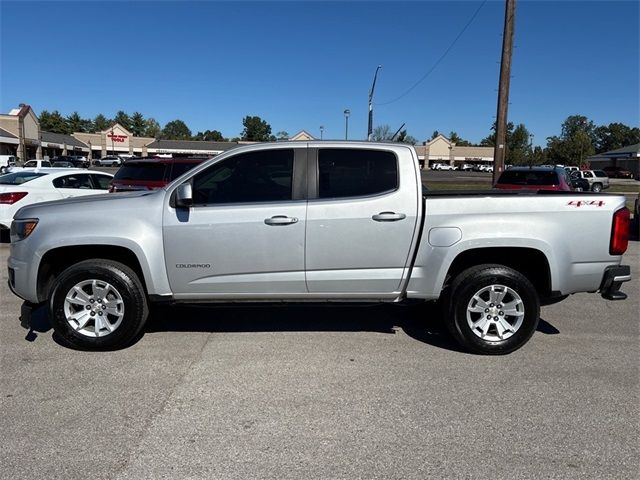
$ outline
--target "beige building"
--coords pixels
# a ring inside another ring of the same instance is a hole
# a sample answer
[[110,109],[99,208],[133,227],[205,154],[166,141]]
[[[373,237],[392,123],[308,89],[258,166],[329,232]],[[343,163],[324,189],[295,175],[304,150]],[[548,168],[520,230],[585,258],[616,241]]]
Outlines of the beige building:
[[311,141],[316,139],[311,135],[311,134],[304,130],[301,130],[301,131],[297,133],[288,139],[288,140],[293,141]]
[[62,155],[78,155],[93,159],[100,158],[110,155],[150,156],[154,155],[183,156],[201,155],[213,156],[236,146],[240,143],[253,143],[251,142],[223,142],[160,140],[150,137],[136,137],[120,124],[116,123],[104,131],[93,133],[74,132],[70,135],[41,131],[37,116],[29,105],[21,105],[5,115],[0,115],[0,154],[17,156],[21,160],[51,158]]
[[11,110],[8,114],[0,114],[0,150],[1,154],[15,155],[21,159],[42,158],[42,154],[40,138],[40,129],[38,119],[29,105],[21,104],[19,108]]
[[81,133],[77,132],[72,135],[89,147],[90,153],[90,158],[98,158],[110,155],[124,155],[147,156],[147,145],[155,141],[155,138],[149,137],[135,137],[120,124],[116,123],[109,128],[99,133]]
[[429,167],[436,163],[446,163],[452,166],[459,166],[465,163],[476,164],[480,163],[485,164],[489,164],[493,163],[493,159],[494,147],[458,146],[443,135],[439,135],[432,140],[424,142],[424,144],[415,146],[421,166]]

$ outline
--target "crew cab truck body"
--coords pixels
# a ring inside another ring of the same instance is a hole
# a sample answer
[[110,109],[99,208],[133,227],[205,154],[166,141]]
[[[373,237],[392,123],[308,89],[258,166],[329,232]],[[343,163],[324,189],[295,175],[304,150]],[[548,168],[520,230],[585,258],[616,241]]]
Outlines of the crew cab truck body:
[[507,353],[523,346],[537,328],[540,302],[551,302],[576,292],[599,292],[608,299],[624,299],[620,284],[630,279],[630,267],[619,265],[627,244],[629,214],[622,196],[563,193],[512,192],[423,193],[417,154],[411,146],[355,142],[293,142],[244,146],[202,163],[161,190],[65,200],[24,207],[16,214],[12,227],[8,282],[14,293],[32,304],[48,302],[52,324],[61,337],[73,346],[100,349],[127,345],[145,323],[149,302],[310,301],[392,302],[441,300],[446,324],[452,334],[463,346],[476,353]]

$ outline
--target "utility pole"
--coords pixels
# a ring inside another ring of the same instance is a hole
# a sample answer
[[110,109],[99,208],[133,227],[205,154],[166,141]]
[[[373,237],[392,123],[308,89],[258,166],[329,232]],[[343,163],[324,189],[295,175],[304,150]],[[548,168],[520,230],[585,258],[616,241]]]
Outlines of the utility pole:
[[378,66],[375,72],[373,82],[369,93],[368,102],[368,108],[369,106],[368,115],[368,124],[367,139],[369,142],[372,141],[373,121],[373,103],[372,101],[377,78],[378,72],[382,65],[378,65]]
[[512,55],[514,33],[515,13],[516,0],[506,0],[504,28],[498,96],[496,127],[496,139],[494,151],[494,160],[493,183],[495,184],[498,178],[504,169],[505,154],[506,146],[507,115],[509,96],[510,74]]

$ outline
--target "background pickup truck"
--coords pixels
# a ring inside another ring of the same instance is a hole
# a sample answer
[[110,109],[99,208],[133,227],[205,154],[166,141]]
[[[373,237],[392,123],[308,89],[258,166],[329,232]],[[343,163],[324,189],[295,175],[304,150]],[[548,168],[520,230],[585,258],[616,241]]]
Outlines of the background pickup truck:
[[629,216],[622,196],[565,192],[509,192],[423,193],[416,150],[405,145],[346,142],[294,142],[252,145],[231,150],[192,169],[162,189],[64,200],[25,207],[16,213],[11,229],[11,248],[8,262],[10,287],[15,294],[32,303],[48,302],[53,327],[70,346],[97,349],[125,347],[145,324],[149,302],[310,301],[391,302],[440,300],[448,329],[458,342],[472,352],[490,354],[508,353],[525,344],[537,328],[540,304],[557,301],[574,292],[598,292],[611,301],[627,298],[618,288],[630,278],[630,268],[619,264],[628,244]]

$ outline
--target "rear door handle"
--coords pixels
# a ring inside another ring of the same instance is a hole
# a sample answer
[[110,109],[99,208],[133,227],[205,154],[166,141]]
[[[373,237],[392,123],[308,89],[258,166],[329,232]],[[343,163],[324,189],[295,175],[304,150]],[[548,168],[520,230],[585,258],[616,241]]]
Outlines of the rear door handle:
[[278,226],[294,224],[298,222],[298,218],[294,217],[289,217],[282,215],[277,215],[279,216],[274,216],[270,218],[265,219],[264,222],[267,225],[274,226]]
[[406,218],[406,215],[402,213],[388,212],[382,212],[372,216],[373,221],[385,222],[389,222],[402,220]]

